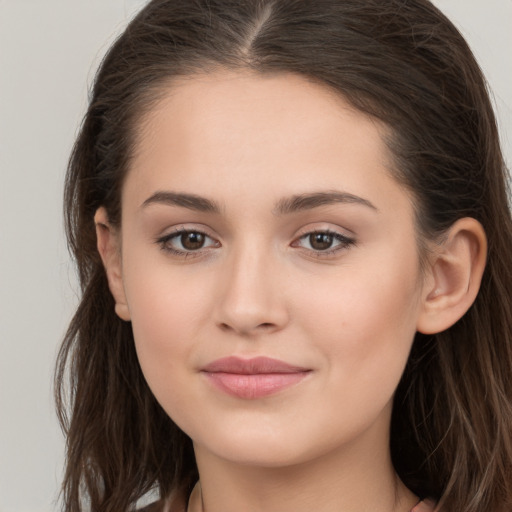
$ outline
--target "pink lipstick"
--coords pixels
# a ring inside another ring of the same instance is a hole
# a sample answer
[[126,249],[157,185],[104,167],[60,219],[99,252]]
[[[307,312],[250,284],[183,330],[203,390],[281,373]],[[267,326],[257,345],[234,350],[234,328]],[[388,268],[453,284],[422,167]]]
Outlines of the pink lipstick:
[[243,359],[236,357],[226,357],[212,362],[200,370],[216,388],[230,395],[245,399],[255,399],[274,394],[303,380],[311,371],[310,369],[291,365],[282,361],[265,357],[258,357],[250,359]]

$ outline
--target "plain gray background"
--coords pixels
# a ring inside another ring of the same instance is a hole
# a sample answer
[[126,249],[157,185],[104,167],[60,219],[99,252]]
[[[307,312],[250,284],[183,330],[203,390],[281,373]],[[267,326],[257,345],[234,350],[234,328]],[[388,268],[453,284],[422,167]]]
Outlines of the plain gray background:
[[[64,444],[53,410],[51,380],[56,352],[76,302],[77,286],[68,256],[62,230],[61,199],[66,163],[77,129],[86,106],[87,92],[97,66],[111,41],[145,0],[0,0],[0,512],[47,512],[58,509],[56,501],[62,469]],[[435,0],[436,4],[453,20],[467,38],[487,76],[494,95],[507,162],[512,163],[512,62],[509,57],[512,46],[512,0]]]

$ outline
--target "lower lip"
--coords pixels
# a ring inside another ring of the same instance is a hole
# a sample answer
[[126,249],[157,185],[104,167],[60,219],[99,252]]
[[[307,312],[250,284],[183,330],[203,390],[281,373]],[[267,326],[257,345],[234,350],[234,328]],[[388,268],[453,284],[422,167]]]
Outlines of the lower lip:
[[304,379],[310,372],[304,371],[305,372],[282,373],[256,374],[240,374],[217,372],[204,372],[211,383],[218,389],[228,394],[239,398],[248,399],[256,399],[275,394],[298,383]]

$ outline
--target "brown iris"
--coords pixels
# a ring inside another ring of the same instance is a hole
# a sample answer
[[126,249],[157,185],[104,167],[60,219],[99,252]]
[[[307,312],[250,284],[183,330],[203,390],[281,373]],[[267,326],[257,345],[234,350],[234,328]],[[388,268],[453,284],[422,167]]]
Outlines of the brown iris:
[[309,242],[312,248],[316,250],[325,250],[331,248],[334,238],[334,236],[328,233],[313,233],[309,235]]
[[205,236],[203,233],[195,232],[186,232],[181,235],[180,240],[182,245],[184,249],[194,251],[192,250],[197,250],[202,248],[205,242]]

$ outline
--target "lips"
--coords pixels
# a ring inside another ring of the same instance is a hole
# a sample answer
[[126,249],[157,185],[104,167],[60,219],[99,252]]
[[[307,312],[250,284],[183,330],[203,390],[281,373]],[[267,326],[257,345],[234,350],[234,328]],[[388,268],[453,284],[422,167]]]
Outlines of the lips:
[[312,369],[291,365],[282,361],[265,357],[258,357],[250,359],[243,359],[236,357],[227,357],[212,362],[200,370],[215,388],[232,396],[245,399],[256,399],[275,394],[298,383],[308,376]]

